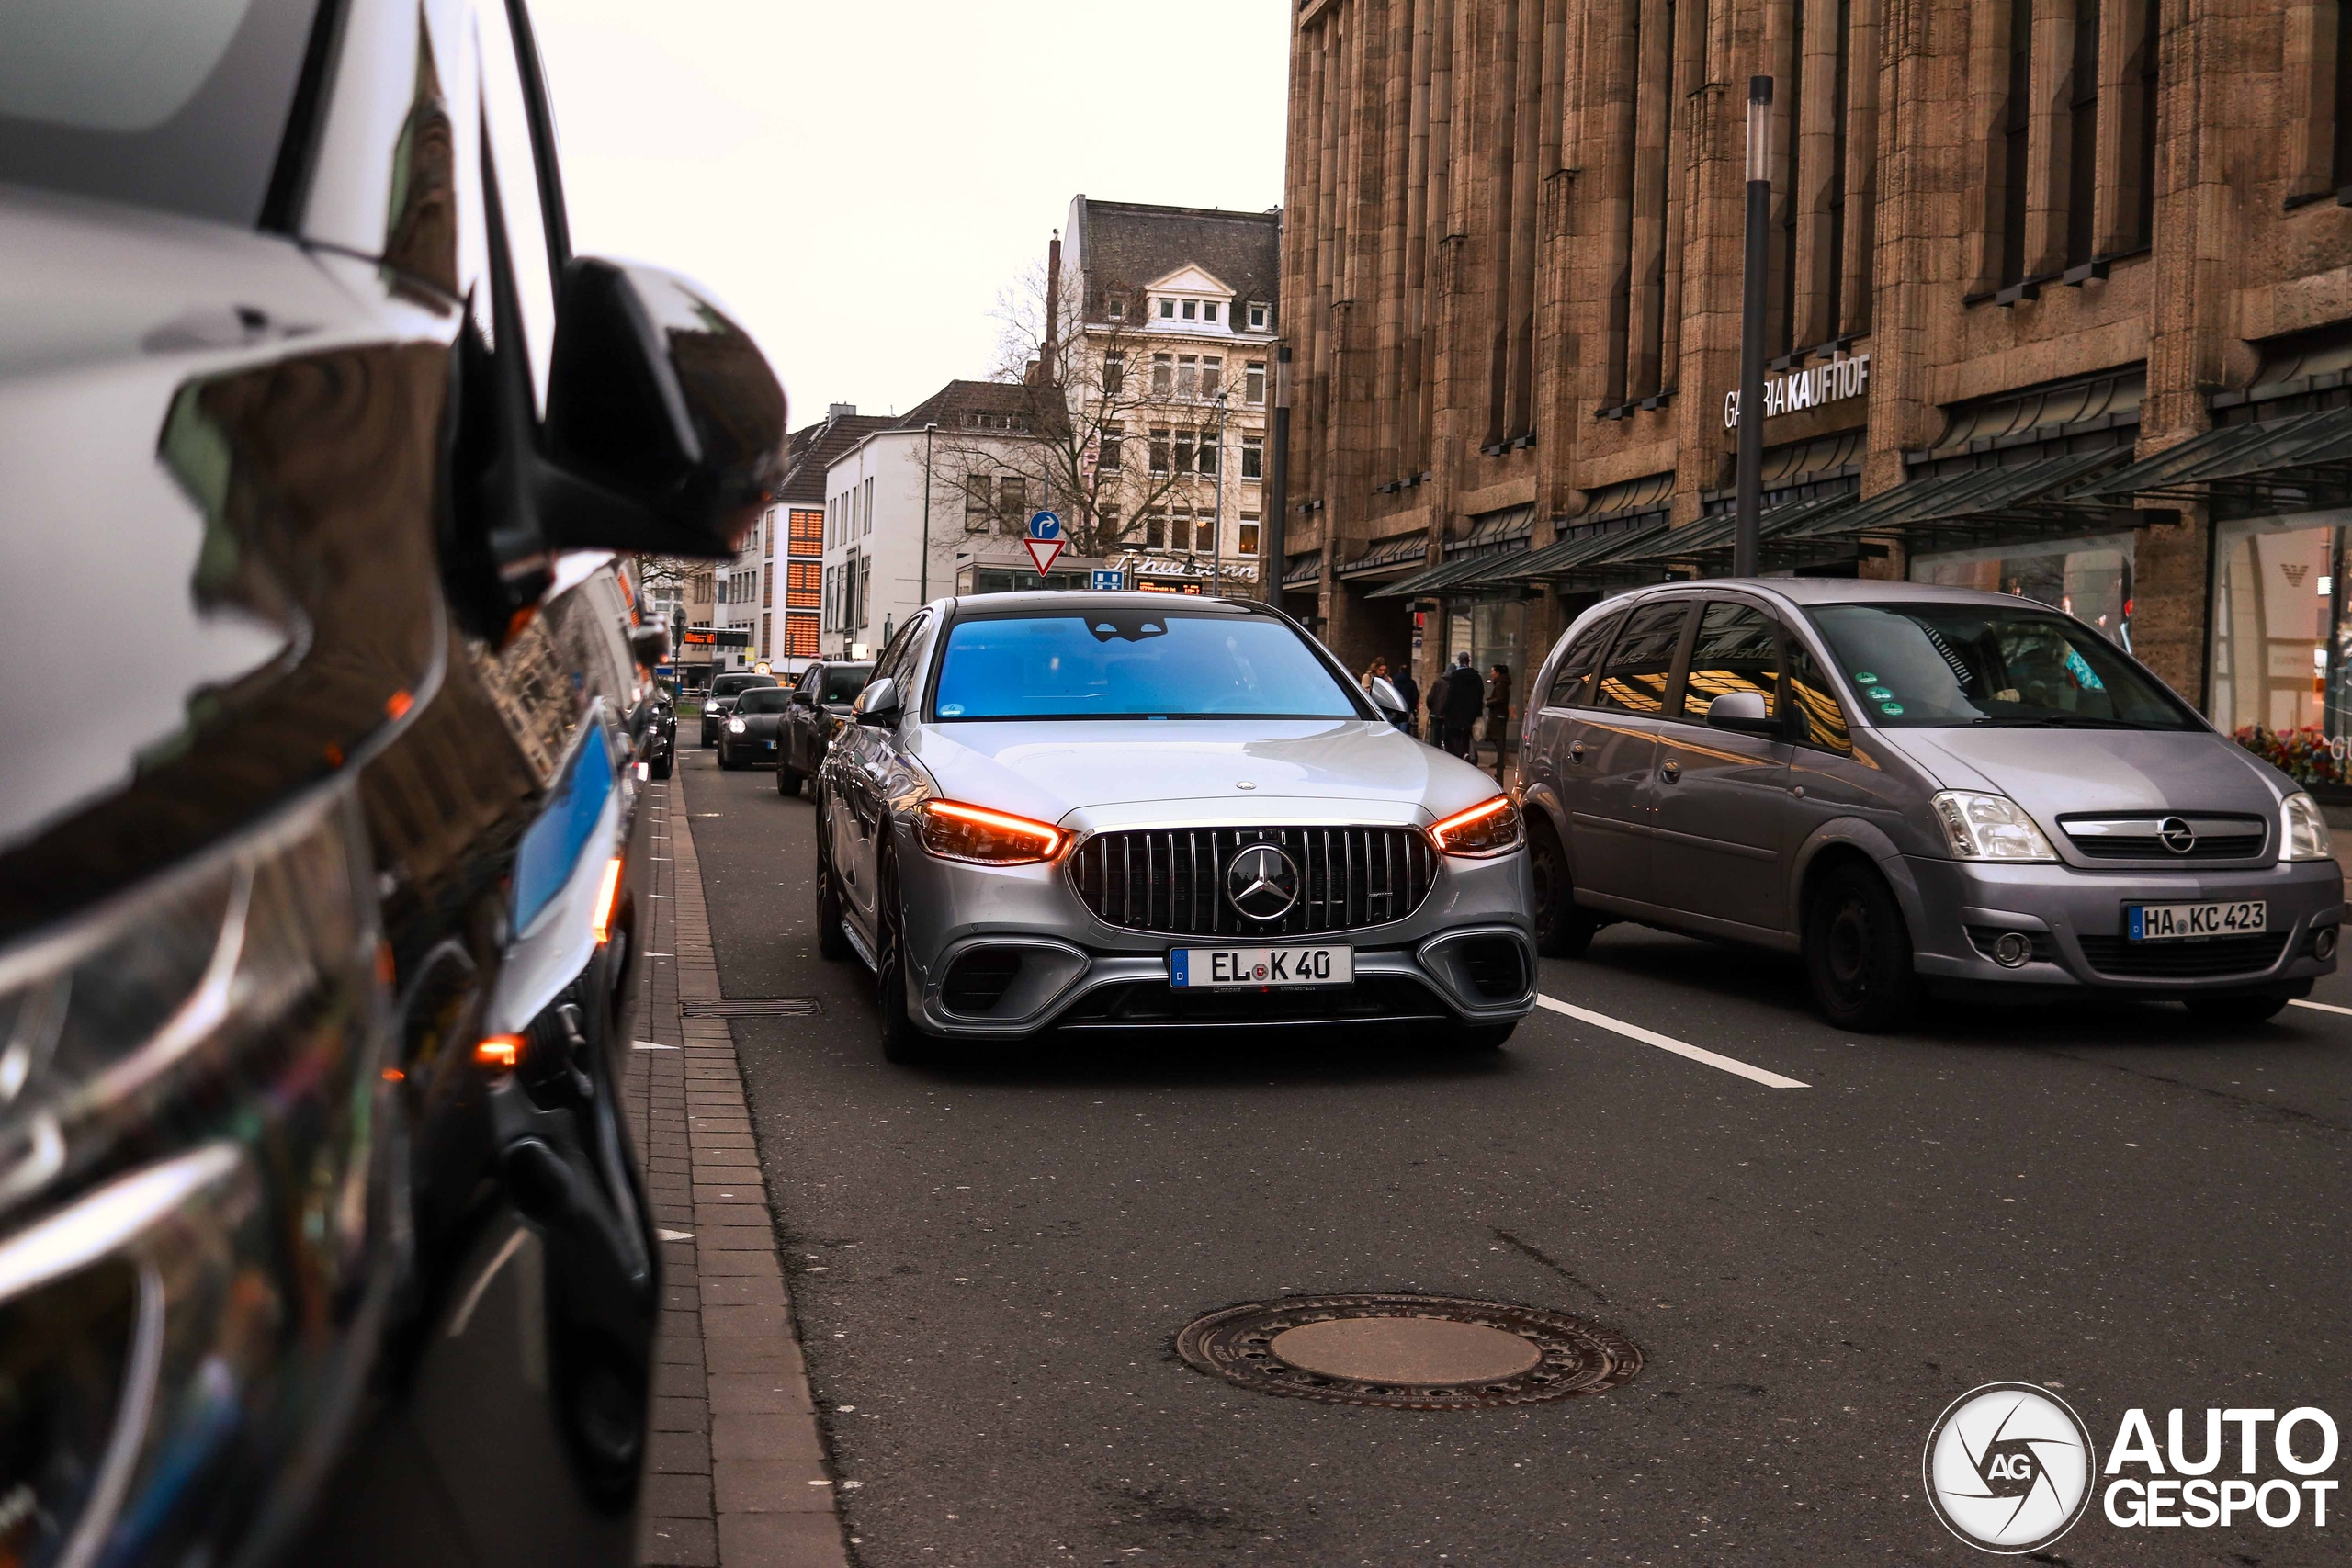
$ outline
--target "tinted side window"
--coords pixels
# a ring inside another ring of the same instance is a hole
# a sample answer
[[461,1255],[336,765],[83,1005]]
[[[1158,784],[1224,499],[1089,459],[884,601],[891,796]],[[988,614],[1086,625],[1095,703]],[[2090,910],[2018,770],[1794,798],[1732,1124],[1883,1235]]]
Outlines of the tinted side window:
[[482,115],[489,140],[488,155],[496,175],[499,203],[513,259],[523,330],[538,404],[544,408],[548,369],[554,334],[555,220],[543,206],[540,172],[528,122],[527,96],[508,13],[500,0],[489,0],[475,10],[481,31]]
[[872,679],[889,679],[901,688],[901,698],[905,694],[903,689],[911,666],[913,651],[922,643],[929,616],[919,613],[899,631],[876,662],[872,672]]
[[1602,667],[1595,705],[1609,709],[1651,715],[1661,714],[1673,660],[1688,615],[1689,601],[1678,600],[1646,605],[1633,611]]
[[1801,743],[1841,753],[1850,753],[1852,748],[1848,725],[1829,678],[1806,648],[1792,633],[1783,636],[1794,736]]
[[1702,723],[1709,705],[1716,696],[1740,693],[1756,693],[1763,695],[1768,717],[1781,715],[1776,625],[1759,607],[1739,602],[1713,601],[1705,605],[1685,677],[1682,703],[1683,716]]
[[1623,617],[1611,615],[1578,636],[1569,647],[1554,675],[1544,705],[1558,707],[1590,705],[1593,680],[1601,655]]

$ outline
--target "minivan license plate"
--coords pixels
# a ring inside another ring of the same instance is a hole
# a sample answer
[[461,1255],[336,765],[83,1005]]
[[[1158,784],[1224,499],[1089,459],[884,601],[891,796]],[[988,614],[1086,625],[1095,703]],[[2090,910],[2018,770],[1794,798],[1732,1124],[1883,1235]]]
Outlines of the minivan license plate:
[[2180,940],[2264,932],[2267,928],[2267,902],[2253,900],[2167,905],[2132,905],[2126,908],[2129,940],[2135,942]]
[[1345,946],[1257,948],[1194,948],[1171,950],[1169,961],[1171,986],[1178,988],[1250,988],[1340,986],[1352,983],[1352,950]]

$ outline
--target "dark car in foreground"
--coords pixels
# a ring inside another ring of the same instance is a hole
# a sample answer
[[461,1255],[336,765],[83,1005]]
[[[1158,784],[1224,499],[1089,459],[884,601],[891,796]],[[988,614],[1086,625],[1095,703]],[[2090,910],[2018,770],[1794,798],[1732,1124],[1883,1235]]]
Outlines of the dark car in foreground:
[[790,705],[791,691],[779,685],[743,691],[723,726],[718,745],[718,763],[723,770],[732,770],[772,763],[776,760],[780,729]]
[[1607,601],[1578,618],[1531,688],[1522,750],[1543,943],[1553,953],[1578,953],[1601,923],[1623,919],[1789,952],[1804,962],[1819,1007],[1842,1028],[1899,1024],[1922,993],[2021,1001],[2089,996],[2179,1002],[2221,1022],[2267,1019],[2333,970],[2343,910],[2342,879],[2318,806],[2297,784],[2214,729],[2114,641],[2067,614],[2012,595],[1872,581],[1775,579],[1668,585]]
[[737,700],[747,691],[777,687],[781,683],[775,676],[763,673],[737,671],[718,675],[704,695],[701,709],[699,744],[706,749],[716,747],[719,742],[728,716],[733,711]]
[[130,2],[91,24],[73,6],[12,19],[0,93],[0,467],[13,565],[31,581],[105,584],[109,615],[138,642],[140,679],[114,683],[104,725],[47,698],[87,660],[86,596],[24,594],[0,626],[8,688],[0,795],[0,1562],[36,1564],[628,1563],[661,1305],[657,1245],[617,1098],[648,834],[632,734],[662,637],[637,624],[614,553],[728,555],[773,486],[785,403],[759,352],[708,296],[667,274],[571,255],[543,85],[520,3]]
[[870,677],[874,667],[871,661],[840,662],[820,661],[805,671],[791,692],[791,705],[780,732],[777,782],[779,795],[794,795],[820,767],[835,733],[850,720],[854,701]]

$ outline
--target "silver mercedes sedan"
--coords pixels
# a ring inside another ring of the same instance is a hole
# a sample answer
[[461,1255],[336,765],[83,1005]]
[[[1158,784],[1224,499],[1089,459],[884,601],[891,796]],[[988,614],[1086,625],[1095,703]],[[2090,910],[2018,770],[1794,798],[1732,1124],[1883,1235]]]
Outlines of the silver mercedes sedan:
[[956,1041],[1018,1041],[1043,1032],[1399,1025],[1460,1047],[1497,1047],[1535,1003],[1531,882],[1519,809],[1488,776],[1398,731],[1386,715],[1401,705],[1385,681],[1364,693],[1327,650],[1283,615],[1256,603],[1154,594],[1064,592],[971,596],[936,601],[913,615],[888,647],[817,779],[818,917],[824,955],[858,958],[876,975],[884,1054],[894,1062],[923,1057]]

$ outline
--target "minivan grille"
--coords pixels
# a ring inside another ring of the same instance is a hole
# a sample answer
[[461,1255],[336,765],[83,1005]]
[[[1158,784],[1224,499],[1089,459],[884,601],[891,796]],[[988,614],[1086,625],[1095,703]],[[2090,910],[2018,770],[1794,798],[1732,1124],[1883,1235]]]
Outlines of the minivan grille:
[[2264,932],[2196,940],[2133,942],[2122,936],[2082,936],[2079,940],[2086,959],[2094,970],[2112,976],[2138,978],[2199,978],[2266,972],[2278,963],[2290,932]]
[[[2134,815],[2130,817],[2062,818],[2061,823],[2075,851],[2088,859],[2179,862],[2250,859],[2260,855],[2267,841],[2267,825],[2261,818],[2239,817]],[[2184,823],[2195,836],[2191,846],[2185,853],[2169,849],[2161,836],[2163,824],[2168,820]]]
[[[1437,858],[1423,833],[1410,828],[1342,828],[1188,829],[1111,831],[1091,837],[1073,856],[1070,874],[1082,901],[1104,923],[1124,929],[1170,934],[1266,937],[1345,931],[1389,923],[1411,914],[1433,886]],[[1275,845],[1288,856],[1301,876],[1298,900],[1278,919],[1263,921],[1243,918],[1224,897],[1226,866],[1241,848],[1260,841]]]

